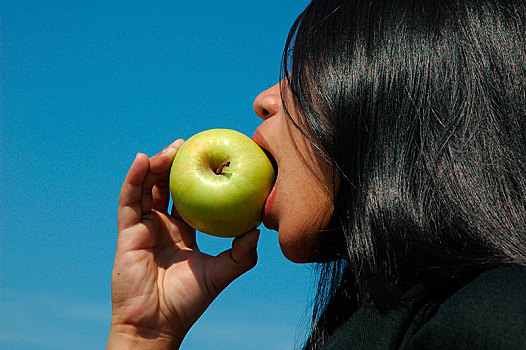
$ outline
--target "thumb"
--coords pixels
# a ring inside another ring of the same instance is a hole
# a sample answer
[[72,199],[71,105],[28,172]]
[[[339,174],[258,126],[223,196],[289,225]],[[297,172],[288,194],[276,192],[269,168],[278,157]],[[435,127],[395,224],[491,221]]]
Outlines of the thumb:
[[241,236],[234,239],[232,243],[232,248],[225,251],[213,258],[213,264],[211,264],[213,270],[211,274],[212,282],[218,293],[220,292],[239,276],[253,268],[257,262],[257,247],[260,231],[255,229]]

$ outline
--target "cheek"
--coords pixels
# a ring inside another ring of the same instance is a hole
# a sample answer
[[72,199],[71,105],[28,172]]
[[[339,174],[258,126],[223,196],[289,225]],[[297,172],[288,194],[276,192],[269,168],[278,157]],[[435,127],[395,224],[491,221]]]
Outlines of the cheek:
[[282,167],[278,175],[280,179],[279,228],[279,238],[280,246],[285,257],[294,262],[303,263],[317,261],[315,254],[320,236],[320,230],[328,226],[333,210],[333,199],[332,172],[329,166],[313,148],[311,144],[295,126],[291,126],[288,117],[281,129],[287,133],[280,138],[288,141],[282,145]]

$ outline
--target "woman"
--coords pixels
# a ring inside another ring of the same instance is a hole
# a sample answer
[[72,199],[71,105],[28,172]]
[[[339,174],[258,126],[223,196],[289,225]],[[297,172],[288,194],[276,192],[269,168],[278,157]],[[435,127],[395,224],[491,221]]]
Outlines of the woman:
[[[525,0],[343,1],[314,0],[295,22],[285,48],[282,82],[259,95],[254,104],[255,113],[264,120],[254,135],[254,140],[273,154],[279,167],[273,198],[264,215],[265,226],[278,231],[281,250],[293,262],[319,262],[322,269],[311,334],[305,349],[521,349],[526,347],[526,57],[526,4]],[[126,178],[119,201],[119,238],[112,279],[113,316],[108,348],[177,349],[187,331],[212,301],[234,279],[256,264],[257,229],[234,240],[231,249],[213,258],[199,252],[195,242],[195,232],[168,210],[167,178],[172,159],[183,141],[179,140],[151,159],[139,153]]]

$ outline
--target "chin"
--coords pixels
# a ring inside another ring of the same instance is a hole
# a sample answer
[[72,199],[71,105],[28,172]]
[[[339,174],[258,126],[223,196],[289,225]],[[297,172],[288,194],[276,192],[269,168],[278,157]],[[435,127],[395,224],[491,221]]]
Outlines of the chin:
[[339,239],[340,235],[333,231],[325,235],[318,233],[309,235],[311,237],[303,237],[292,239],[286,239],[287,235],[279,233],[279,242],[282,253],[286,258],[292,262],[301,264],[306,263],[326,263],[343,258],[347,256],[347,252],[345,248],[344,239]]
[[297,237],[297,235],[293,239],[285,233],[280,232],[279,233],[279,244],[282,252],[285,257],[292,262],[297,263],[308,263],[317,262],[314,252],[318,251],[315,248],[314,237]]
[[279,225],[278,234],[278,238],[281,250],[284,256],[293,263],[324,263],[339,259],[346,255],[345,240],[338,230],[331,229],[329,224],[332,217],[332,208],[321,215],[317,220],[298,226],[294,223],[284,222]]
[[290,261],[294,263],[302,264],[314,262],[311,258],[310,254],[306,254],[305,252],[301,251],[287,249],[280,245],[281,246],[281,250],[284,256]]

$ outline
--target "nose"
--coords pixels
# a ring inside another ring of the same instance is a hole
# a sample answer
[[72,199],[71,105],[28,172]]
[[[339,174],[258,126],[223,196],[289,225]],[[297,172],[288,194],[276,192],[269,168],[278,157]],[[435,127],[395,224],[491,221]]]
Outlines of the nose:
[[282,107],[281,90],[279,83],[260,93],[256,98],[254,102],[254,109],[256,114],[261,118],[265,120],[271,117],[279,112]]

